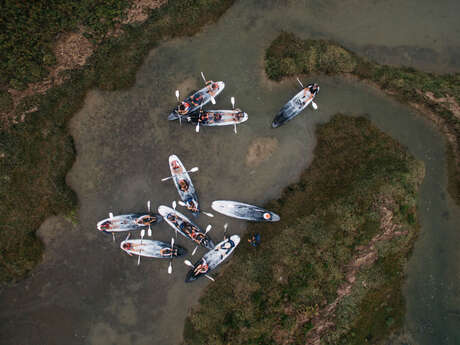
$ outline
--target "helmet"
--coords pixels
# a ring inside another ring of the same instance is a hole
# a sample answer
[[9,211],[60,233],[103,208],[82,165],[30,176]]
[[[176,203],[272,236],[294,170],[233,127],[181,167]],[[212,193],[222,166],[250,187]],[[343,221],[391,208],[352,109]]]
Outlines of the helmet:
[[271,217],[270,213],[266,212],[263,214],[263,218],[266,220],[270,220],[271,218]]

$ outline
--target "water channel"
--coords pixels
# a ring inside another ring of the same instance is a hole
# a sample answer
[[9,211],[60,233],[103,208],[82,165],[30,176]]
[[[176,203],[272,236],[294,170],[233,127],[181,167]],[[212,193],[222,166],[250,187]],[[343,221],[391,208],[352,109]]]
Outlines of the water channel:
[[[460,270],[458,248],[459,240],[460,208],[453,203],[446,191],[445,142],[430,123],[412,110],[362,83],[324,76],[309,76],[321,85],[317,112],[310,108],[290,123],[276,130],[269,128],[274,114],[299,88],[294,79],[276,83],[267,80],[263,71],[264,50],[282,29],[292,31],[305,38],[329,38],[386,62],[411,64],[418,68],[440,71],[458,70],[460,2],[444,1],[444,5],[427,1],[412,1],[402,5],[396,1],[379,2],[345,1],[274,1],[239,1],[215,24],[207,27],[198,35],[164,43],[152,51],[138,72],[135,86],[128,90],[113,92],[90,91],[84,107],[73,119],[70,126],[77,152],[77,159],[67,179],[80,201],[78,226],[57,217],[49,218],[38,231],[46,245],[44,260],[29,278],[0,293],[0,331],[2,344],[103,344],[175,344],[180,343],[185,316],[209,282],[204,279],[193,284],[184,284],[186,268],[180,260],[175,261],[173,275],[167,275],[167,262],[145,260],[137,267],[137,260],[123,254],[109,236],[97,232],[94,225],[110,211],[119,214],[143,210],[148,199],[154,205],[167,204],[178,198],[172,182],[160,182],[169,172],[167,161],[169,154],[176,153],[187,167],[200,166],[200,171],[192,176],[203,209],[209,210],[211,201],[217,199],[239,200],[257,204],[278,197],[285,186],[294,182],[313,158],[315,125],[326,122],[337,112],[368,116],[374,124],[406,146],[411,153],[426,163],[426,177],[420,191],[419,212],[422,228],[409,264],[407,283],[404,288],[407,301],[405,341],[412,344],[460,344]],[[169,111],[175,104],[174,90],[178,88],[183,95],[202,86],[200,70],[209,78],[226,82],[226,89],[217,99],[216,108],[230,108],[230,96],[235,96],[238,105],[249,114],[248,122],[238,127],[238,135],[230,128],[202,128],[198,135],[191,126],[165,120]],[[255,143],[269,147],[270,152],[261,163],[247,161],[248,148]],[[222,238],[224,217],[209,218],[202,216],[196,221],[201,225],[214,224],[212,237],[217,240]],[[167,241],[174,235],[165,223],[154,228],[154,238]],[[232,232],[243,233],[245,222],[229,221]],[[180,237],[178,242],[191,250],[192,246]]]

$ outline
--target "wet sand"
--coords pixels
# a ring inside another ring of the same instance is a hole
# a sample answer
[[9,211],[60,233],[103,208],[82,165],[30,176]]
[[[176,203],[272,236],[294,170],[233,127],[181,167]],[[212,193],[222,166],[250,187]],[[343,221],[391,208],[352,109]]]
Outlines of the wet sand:
[[[406,332],[421,344],[456,344],[460,338],[457,325],[460,302],[457,298],[460,285],[457,248],[460,211],[451,201],[446,192],[446,175],[443,139],[428,122],[407,108],[365,85],[336,78],[319,77],[321,92],[317,99],[319,111],[309,110],[276,131],[269,127],[278,109],[299,89],[294,79],[275,84],[266,80],[262,65],[264,50],[281,29],[292,30],[304,37],[326,37],[363,47],[371,43],[389,47],[404,45],[428,47],[449,61],[448,46],[458,44],[455,36],[447,31],[454,26],[454,2],[448,2],[444,9],[430,2],[417,3],[416,9],[408,5],[394,9],[391,4],[379,5],[358,25],[368,6],[350,12],[337,2],[298,2],[295,6],[274,1],[259,5],[249,2],[239,2],[217,23],[195,37],[171,41],[155,49],[138,72],[136,85],[130,90],[114,92],[90,91],[83,109],[73,118],[70,129],[75,141],[77,159],[68,176],[68,182],[80,199],[79,224],[75,226],[58,217],[49,218],[38,231],[46,245],[45,258],[29,278],[1,292],[0,333],[3,344],[177,344],[181,339],[184,319],[190,307],[196,304],[202,290],[210,282],[203,279],[191,284],[183,283],[187,269],[180,260],[175,260],[173,275],[167,275],[168,261],[143,260],[138,268],[137,259],[123,254],[118,247],[122,236],[113,244],[111,237],[98,232],[94,225],[110,211],[119,214],[144,210],[146,201],[151,200],[153,207],[178,199],[172,181],[160,182],[169,172],[167,158],[173,153],[179,156],[187,168],[199,165],[200,171],[192,176],[203,209],[209,211],[211,202],[217,199],[231,199],[258,204],[279,196],[284,187],[295,181],[312,159],[315,124],[325,122],[336,112],[367,114],[376,125],[407,146],[410,151],[427,165],[427,175],[420,196],[421,235],[410,262],[406,291],[408,307]],[[237,136],[231,128],[204,128],[196,135],[193,126],[165,120],[175,103],[174,90],[179,88],[182,95],[202,86],[199,71],[204,71],[208,78],[225,81],[227,86],[212,108],[230,108],[230,96],[235,96],[239,107],[249,114],[249,121],[239,126]],[[224,221],[229,221],[231,233],[243,233],[246,223],[217,215],[213,220],[202,215],[196,222],[203,227],[210,223],[214,226],[210,236],[217,241],[222,238]],[[256,164],[245,164],[250,143],[272,137],[278,144],[271,154]],[[164,223],[153,228],[153,239],[169,241],[174,232]],[[192,244],[179,236],[178,243],[193,251]],[[320,22],[318,17],[333,16],[329,25]],[[435,25],[423,21],[434,16],[428,10],[435,11]],[[424,36],[413,36],[423,28],[428,33]],[[423,62],[416,60],[414,66],[425,67]],[[412,16],[410,22],[404,22],[409,12]],[[433,38],[439,41],[434,47],[430,42]],[[205,252],[201,249],[195,259]],[[357,1],[346,1],[350,6]]]

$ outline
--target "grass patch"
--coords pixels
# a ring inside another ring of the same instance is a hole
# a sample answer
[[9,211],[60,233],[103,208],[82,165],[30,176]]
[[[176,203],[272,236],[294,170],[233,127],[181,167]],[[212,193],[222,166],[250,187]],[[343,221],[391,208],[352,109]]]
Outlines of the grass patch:
[[460,73],[445,75],[439,75],[418,71],[412,68],[381,65],[361,57],[334,42],[325,40],[303,40],[290,33],[283,32],[275,39],[267,49],[265,57],[265,71],[270,79],[277,80],[290,76],[313,73],[338,74],[351,74],[361,79],[373,82],[402,102],[410,104],[412,103],[424,105],[438,118],[443,120],[451,137],[447,151],[449,180],[448,185],[448,190],[454,200],[460,205],[460,150],[460,119],[454,115],[451,110],[442,105],[442,102],[435,102],[424,94],[429,91],[437,98],[453,97],[457,104],[460,105]]
[[[317,128],[317,143],[312,164],[302,175],[299,182],[286,188],[280,199],[268,203],[266,207],[281,215],[281,221],[273,224],[250,224],[248,233],[261,232],[263,243],[257,248],[249,247],[245,238],[232,259],[221,272],[216,282],[210,285],[200,299],[200,305],[192,311],[187,319],[184,334],[185,344],[271,344],[279,343],[304,344],[307,335],[314,326],[312,319],[326,305],[336,299],[338,289],[344,282],[351,263],[357,255],[357,247],[367,245],[374,236],[381,233],[382,205],[393,213],[392,221],[405,233],[378,247],[378,259],[372,266],[361,270],[350,295],[340,302],[331,320],[336,326],[323,340],[330,344],[347,343],[350,338],[361,344],[368,338],[375,342],[402,324],[404,304],[401,295],[401,286],[405,261],[417,232],[417,223],[408,223],[407,216],[415,207],[417,190],[424,176],[423,164],[417,161],[398,143],[371,125],[367,119],[336,115],[330,122]],[[360,281],[366,281],[368,288],[360,288]],[[383,315],[380,306],[383,302],[387,307]],[[373,320],[365,324],[361,324],[361,320]]]
[[[82,105],[87,89],[94,88],[112,90],[129,87],[134,83],[136,71],[149,51],[162,40],[185,35],[193,35],[203,26],[216,20],[233,4],[234,0],[169,0],[168,4],[153,12],[149,18],[141,25],[124,27],[125,32],[120,38],[113,37],[102,40],[84,68],[68,72],[71,77],[60,86],[49,90],[45,95],[25,98],[17,110],[29,109],[35,105],[39,107],[37,111],[25,117],[25,121],[2,130],[0,136],[0,222],[2,226],[0,233],[0,283],[20,279],[41,259],[42,245],[35,236],[35,231],[48,216],[59,214],[70,214],[77,206],[76,196],[65,184],[65,175],[72,165],[75,157],[73,142],[67,131],[67,124],[73,115]],[[87,11],[77,6],[85,6],[91,3],[92,12],[96,6],[103,6],[104,12],[112,2],[86,2],[74,4],[78,13]],[[0,104],[2,109],[11,105],[11,100],[6,94],[0,93]],[[34,6],[35,2],[24,4],[12,4],[14,11],[18,11],[17,6]],[[74,27],[79,21],[71,16],[72,23],[65,27]],[[50,39],[54,37],[54,29],[44,35]],[[46,2],[46,6],[52,6],[61,2]],[[4,66],[0,66],[7,77],[9,72]],[[24,83],[31,81],[26,78],[20,80]],[[21,64],[19,60],[15,68],[19,68]],[[15,12],[14,19],[21,14]],[[57,19],[62,18],[60,13]],[[33,45],[29,49],[35,49]]]

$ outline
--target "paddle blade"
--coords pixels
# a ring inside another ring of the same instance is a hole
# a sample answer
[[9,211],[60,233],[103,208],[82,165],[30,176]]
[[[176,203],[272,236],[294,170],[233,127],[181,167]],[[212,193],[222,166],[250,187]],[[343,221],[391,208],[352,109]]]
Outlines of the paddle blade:
[[234,124],[234,133],[237,134],[236,124]]
[[216,103],[216,102],[213,96],[211,94],[210,98],[211,96],[211,102],[214,106]]
[[312,101],[311,103],[314,110],[317,110],[318,108],[317,104],[316,103]]
[[130,235],[130,234],[129,232],[125,240],[126,241],[129,239]]
[[302,83],[299,79],[298,77],[296,78],[299,83],[300,84],[303,89],[304,87]]
[[140,236],[141,234],[141,238],[143,238],[145,235],[145,229],[142,229],[141,232]]
[[184,202],[180,201],[178,201],[178,203],[180,206],[184,206],[185,208],[186,204]]
[[195,129],[196,133],[199,133],[199,124],[198,122]]
[[208,233],[212,228],[213,227],[209,224],[206,229],[205,233]]
[[228,223],[225,223],[224,226],[224,231],[227,231],[228,227]]
[[179,102],[179,94],[180,96],[179,90],[176,90],[175,93],[177,99]]
[[235,104],[235,99],[232,95],[231,100],[232,107],[234,110]]
[[199,168],[197,167],[192,168],[189,172],[195,172],[199,171]]
[[173,177],[167,177],[162,179],[161,178],[161,182],[163,182]]
[[150,227],[150,225],[148,231],[148,236],[151,237],[152,235],[152,231]]
[[171,243],[171,249],[173,249],[174,245],[174,239],[172,236]]
[[205,277],[214,282],[215,282],[215,279],[208,275],[204,275],[207,276]]
[[172,206],[175,211],[177,204],[175,200],[172,202]]
[[190,267],[194,267],[194,265],[188,260],[184,260],[184,264]]
[[147,203],[147,208],[150,213],[151,208],[151,204],[150,199]]
[[198,248],[198,246],[196,246],[192,253],[192,256],[195,254]]
[[139,254],[138,259],[137,265],[139,266],[140,264],[140,260],[141,256]]
[[172,272],[172,266],[171,261],[168,268],[168,274],[171,274]]
[[215,216],[211,213],[202,211],[202,213],[209,217],[213,218]]
[[204,82],[206,82],[205,76],[204,75],[202,71],[201,74],[201,75]]
[[111,211],[109,214],[109,218],[112,219],[114,218],[113,214]]

